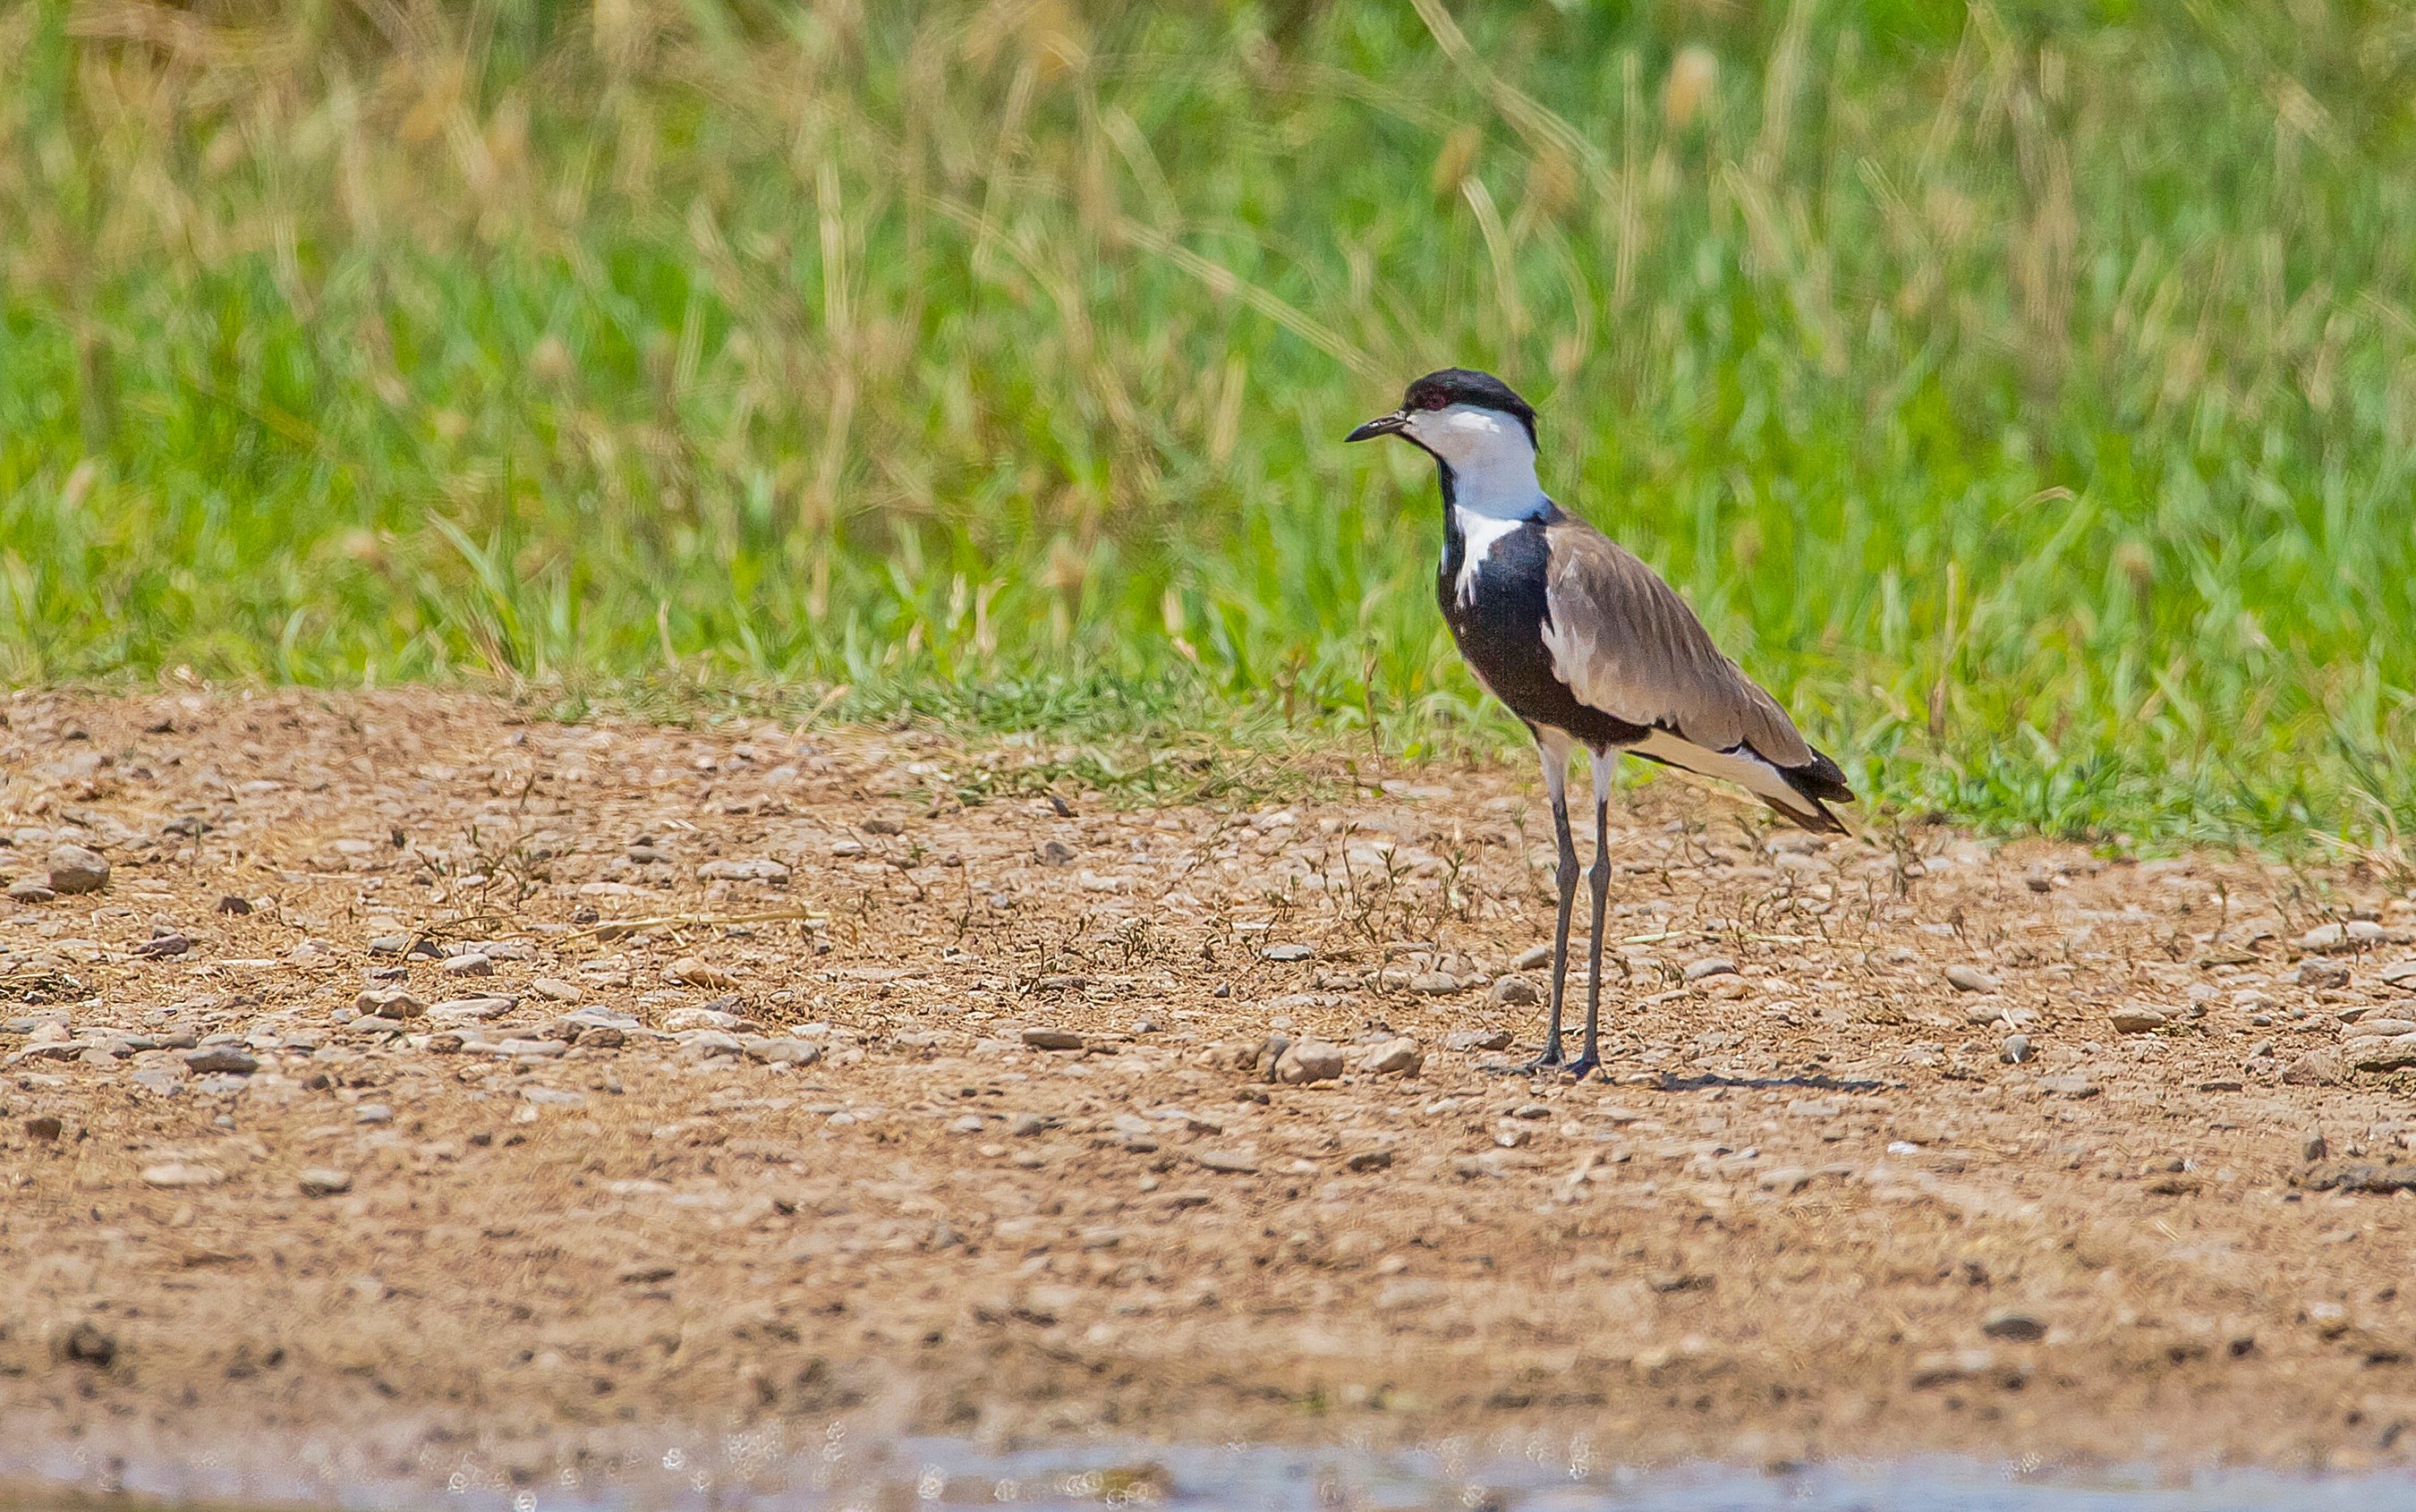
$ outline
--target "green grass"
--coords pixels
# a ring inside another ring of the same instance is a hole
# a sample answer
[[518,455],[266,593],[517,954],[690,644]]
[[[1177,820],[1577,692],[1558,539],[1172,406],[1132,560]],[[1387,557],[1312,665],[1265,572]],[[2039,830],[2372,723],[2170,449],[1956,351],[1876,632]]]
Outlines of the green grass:
[[843,683],[849,709],[1095,732],[1338,730],[1398,752],[1506,748],[1516,733],[1459,669],[1431,599],[1434,486],[1411,451],[1336,445],[1419,370],[1458,361],[1503,372],[1543,409],[1548,487],[1664,568],[1728,644],[1877,795],[1992,826],[2160,839],[2390,833],[2416,817],[2416,22],[2390,4],[1882,3],[1442,5],[1437,0],[1272,0],[1264,6],[608,0],[587,6],[15,0],[0,12],[0,667],[19,684],[155,674],[335,684],[477,676],[572,701],[632,685],[751,688],[807,706]]

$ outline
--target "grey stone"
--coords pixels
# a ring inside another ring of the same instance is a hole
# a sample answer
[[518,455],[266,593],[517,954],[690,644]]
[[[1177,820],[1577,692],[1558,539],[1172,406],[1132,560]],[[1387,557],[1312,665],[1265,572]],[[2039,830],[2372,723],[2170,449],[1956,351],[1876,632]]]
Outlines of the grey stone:
[[1973,993],[1987,993],[2001,990],[2002,984],[1998,977],[1974,965],[1964,963],[1955,963],[1946,968],[1945,975],[1948,982],[1958,990]]
[[1312,946],[1300,943],[1283,943],[1266,945],[1261,953],[1263,959],[1273,962],[1293,962],[1307,960],[1314,956],[1315,952]]
[[1081,1035],[1070,1031],[1039,1027],[1022,1029],[1020,1039],[1023,1045],[1029,1048],[1047,1051],[1071,1051],[1083,1049],[1085,1041]]
[[531,991],[551,1001],[575,1003],[581,1000],[583,993],[580,988],[567,982],[548,975],[533,978],[529,984]]
[[676,1034],[701,1029],[736,1030],[748,1026],[748,1021],[743,1016],[714,1006],[707,1005],[684,1007],[674,1010],[664,1019],[665,1031]]
[[2381,1195],[2416,1190],[2416,1165],[2393,1165],[2380,1166],[2361,1162],[2342,1162],[2332,1166],[2313,1169],[2297,1179],[2300,1186],[2318,1190],[2336,1190]]
[[2345,987],[2350,979],[2349,968],[2341,962],[2319,960],[2309,960],[2302,963],[2295,978],[2302,987],[2318,990]]
[[211,1046],[185,1053],[184,1060],[186,1066],[194,1072],[248,1076],[258,1070],[260,1063],[256,1057],[239,1046],[228,1044]]
[[2387,928],[2370,919],[2356,919],[2342,923],[2330,923],[2314,928],[2299,938],[2299,949],[2314,953],[2331,953],[2355,949],[2369,949],[2381,945],[2403,943],[2410,937],[2408,930]]
[[2032,1046],[2028,1035],[2015,1034],[2005,1036],[2001,1045],[2001,1060],[2007,1065],[2024,1065],[2032,1057]]
[[698,868],[698,877],[703,881],[736,881],[785,885],[791,879],[791,869],[785,864],[767,858],[722,859],[708,862]]
[[367,989],[356,996],[354,1005],[356,1011],[365,1016],[395,1021],[407,1020],[425,1016],[427,1009],[411,992],[396,988]]
[[45,879],[35,877],[22,877],[11,883],[7,892],[9,900],[22,903],[43,903],[53,901],[57,895]]
[[410,935],[398,933],[382,935],[371,938],[366,945],[370,954],[381,956],[400,956],[409,948],[411,942]]
[[140,1177],[146,1185],[165,1188],[194,1188],[214,1186],[224,1180],[224,1172],[216,1168],[198,1163],[173,1160],[143,1167]]
[[2346,1066],[2340,1051],[2325,1049],[2309,1051],[2294,1059],[2283,1071],[2283,1081],[2296,1085],[2337,1085],[2346,1076]]
[[97,852],[86,847],[71,843],[55,846],[49,855],[49,886],[60,895],[86,894],[98,891],[107,885],[112,872],[109,861]]
[[2117,1032],[2124,1034],[2147,1033],[2164,1027],[2169,1021],[2168,1015],[2160,1008],[2146,1004],[2131,1003],[2116,1006],[2109,1014],[2110,1022]]
[[1916,1357],[1910,1383],[1914,1389],[1924,1389],[1992,1376],[1996,1371],[1996,1358],[1992,1350],[1983,1349],[1928,1352]]
[[687,1053],[702,1058],[743,1055],[745,1046],[736,1036],[720,1030],[706,1029],[690,1032],[681,1036]]
[[518,1006],[518,999],[510,996],[494,995],[440,1001],[428,1008],[428,1018],[451,1021],[482,1021],[493,1019]]
[[173,1065],[154,1065],[140,1067],[132,1072],[129,1080],[137,1086],[157,1096],[167,1096],[178,1095],[183,1090],[184,1079],[182,1069]]
[[2358,1069],[2363,1071],[2386,1071],[2416,1065],[2416,1032],[2395,1036],[2362,1036],[2345,1041],[2341,1048],[2341,1054]]
[[388,1105],[378,1103],[364,1103],[355,1108],[355,1123],[367,1125],[390,1123],[392,1119],[392,1108]]
[[1227,1173],[1244,1174],[1257,1172],[1258,1165],[1255,1156],[1240,1150],[1211,1150],[1198,1153],[1194,1157],[1200,1165],[1207,1170]]
[[1684,980],[1689,983],[1697,982],[1715,976],[1737,974],[1734,961],[1725,957],[1705,957],[1687,963],[1683,970]]
[[1397,1036],[1369,1050],[1359,1062],[1359,1070],[1379,1075],[1414,1075],[1422,1068],[1424,1055],[1414,1039],[1407,1036]]
[[453,976],[482,976],[494,975],[493,960],[482,953],[473,952],[447,958],[439,967],[442,974]]
[[823,1051],[820,1046],[793,1037],[769,1037],[754,1036],[744,1041],[744,1051],[750,1059],[768,1065],[811,1066],[822,1058]]
[[303,1196],[317,1198],[340,1194],[350,1190],[354,1180],[349,1172],[331,1168],[314,1167],[305,1169],[298,1174],[297,1187]]
[[1445,1049],[1457,1052],[1496,1051],[1507,1049],[1513,1038],[1508,1031],[1497,1029],[1454,1031],[1445,1036]]
[[2047,1332],[2047,1324],[2041,1319],[2021,1311],[2006,1310],[1990,1315],[1982,1325],[1982,1331],[1987,1338],[2015,1341],[2035,1341],[2044,1338]]
[[1425,995],[1448,995],[1463,990],[1463,984],[1457,977],[1445,973],[1433,972],[1414,975],[1407,984],[1409,990]]
[[1553,945],[1547,944],[1540,944],[1530,947],[1515,958],[1511,963],[1514,970],[1533,970],[1548,965],[1552,959]]
[[1531,1005],[1540,1002],[1540,992],[1534,983],[1523,975],[1509,974],[1498,977],[1492,985],[1489,996],[1494,1003],[1505,1005]]
[[1345,1057],[1341,1047],[1321,1041],[1305,1040],[1288,1047],[1275,1064],[1274,1080],[1289,1084],[1304,1084],[1339,1078],[1344,1068]]
[[567,1043],[560,1039],[511,1036],[483,1048],[491,1053],[507,1058],[528,1057],[551,1059],[566,1053],[569,1047]]

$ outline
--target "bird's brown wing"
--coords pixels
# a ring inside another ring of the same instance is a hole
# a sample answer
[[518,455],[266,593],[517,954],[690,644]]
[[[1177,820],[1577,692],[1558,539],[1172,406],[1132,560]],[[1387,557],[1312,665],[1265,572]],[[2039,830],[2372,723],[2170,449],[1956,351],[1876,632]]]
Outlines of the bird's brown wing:
[[1546,640],[1555,674],[1578,701],[1625,722],[1658,729],[1712,753],[1736,753],[1742,748],[1781,770],[1811,765],[1818,756],[1775,701],[1719,650],[1688,605],[1642,561],[1583,522],[1570,518],[1548,526]]

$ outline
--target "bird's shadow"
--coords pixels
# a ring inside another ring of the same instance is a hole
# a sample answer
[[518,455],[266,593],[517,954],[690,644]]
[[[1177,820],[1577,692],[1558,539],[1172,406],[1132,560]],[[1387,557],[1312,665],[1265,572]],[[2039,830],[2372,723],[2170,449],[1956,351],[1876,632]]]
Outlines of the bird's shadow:
[[1874,1079],[1841,1079],[1820,1074],[1809,1074],[1783,1077],[1731,1077],[1712,1072],[1684,1078],[1665,1073],[1654,1081],[1644,1084],[1651,1090],[1669,1092],[1687,1092],[1714,1089],[1804,1089],[1851,1092],[1874,1092],[1886,1090],[1902,1085]]

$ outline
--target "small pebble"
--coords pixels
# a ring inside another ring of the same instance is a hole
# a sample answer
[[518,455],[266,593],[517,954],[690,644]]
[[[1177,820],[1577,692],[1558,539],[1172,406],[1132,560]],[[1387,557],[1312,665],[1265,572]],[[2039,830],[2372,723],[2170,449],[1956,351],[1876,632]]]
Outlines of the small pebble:
[[166,1188],[191,1188],[214,1186],[224,1180],[224,1173],[216,1168],[204,1165],[181,1161],[169,1161],[143,1167],[140,1178],[147,1185]]
[[2046,1336],[2047,1326],[2044,1321],[2032,1315],[2017,1311],[2003,1311],[1992,1315],[1982,1324],[1982,1332],[1987,1338],[2015,1341],[2035,1341]]
[[1946,967],[1945,976],[1948,982],[1958,990],[1973,993],[1988,993],[2001,990],[2002,984],[2000,978],[1972,964],[1957,963]]
[[330,1168],[305,1168],[299,1174],[297,1184],[301,1195],[316,1198],[340,1194],[351,1190],[353,1179],[350,1173]]
[[1415,1040],[1407,1036],[1397,1036],[1374,1047],[1358,1063],[1359,1070],[1379,1075],[1415,1075],[1423,1066],[1424,1056]]
[[1276,1081],[1289,1084],[1306,1084],[1338,1078],[1344,1070],[1345,1057],[1341,1047],[1319,1040],[1303,1040],[1287,1048],[1276,1063],[1273,1075]]
[[94,850],[77,844],[60,844],[52,851],[49,857],[48,884],[53,891],[61,895],[86,894],[100,891],[109,882],[113,870],[107,859]]
[[2126,1004],[2112,1009],[2109,1017],[2111,1024],[2121,1034],[2147,1033],[2163,1027],[2169,1021],[2167,1014],[2160,1009],[2144,1004]]
[[189,1069],[197,1073],[217,1073],[248,1076],[258,1070],[260,1063],[256,1057],[239,1046],[231,1044],[219,1044],[188,1052],[183,1058]]

